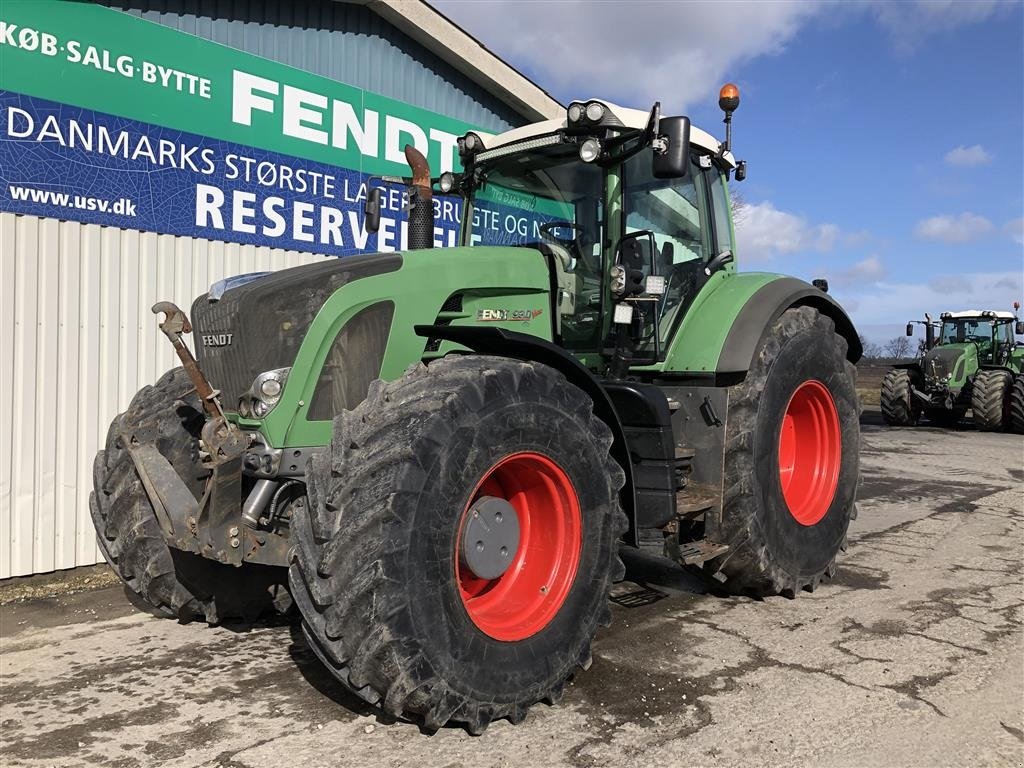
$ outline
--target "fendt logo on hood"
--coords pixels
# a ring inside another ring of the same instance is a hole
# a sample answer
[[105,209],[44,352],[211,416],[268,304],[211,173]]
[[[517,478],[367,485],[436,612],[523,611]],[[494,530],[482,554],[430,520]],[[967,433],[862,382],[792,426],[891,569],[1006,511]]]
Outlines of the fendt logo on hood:
[[202,344],[206,347],[222,347],[231,345],[234,333],[222,333],[220,334],[205,334],[201,335]]

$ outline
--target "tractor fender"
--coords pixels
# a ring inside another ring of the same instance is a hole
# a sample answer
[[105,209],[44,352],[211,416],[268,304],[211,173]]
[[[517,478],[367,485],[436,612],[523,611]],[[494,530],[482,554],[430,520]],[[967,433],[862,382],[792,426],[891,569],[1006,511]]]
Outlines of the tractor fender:
[[635,531],[635,490],[632,463],[623,426],[610,397],[594,374],[575,358],[559,346],[538,337],[497,327],[417,325],[413,328],[418,336],[446,340],[467,348],[475,353],[505,357],[542,364],[560,371],[569,382],[583,390],[592,399],[595,414],[607,424],[613,433],[612,455],[624,471],[626,479],[621,496],[624,509],[631,523],[631,531]]
[[734,319],[721,350],[716,369],[718,374],[741,373],[748,371],[764,336],[774,322],[787,310],[795,307],[806,306],[812,307],[833,320],[837,332],[848,342],[847,359],[854,364],[859,360],[863,351],[857,332],[847,313],[835,299],[812,285],[795,278],[781,277],[767,283],[755,291],[747,300]]

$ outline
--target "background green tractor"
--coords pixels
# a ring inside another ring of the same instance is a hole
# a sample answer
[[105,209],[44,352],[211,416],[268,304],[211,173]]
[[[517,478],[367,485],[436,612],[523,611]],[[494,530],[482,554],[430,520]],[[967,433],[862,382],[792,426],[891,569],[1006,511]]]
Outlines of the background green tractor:
[[[782,275],[736,272],[727,178],[746,174],[728,146],[679,118],[592,101],[570,103],[564,117],[487,138],[471,133],[458,141],[464,172],[431,180],[423,157],[410,150],[408,251],[353,257],[221,282],[193,303],[198,362],[183,341],[190,320],[171,303],[156,307],[184,365],[144,390],[110,428],[106,449],[97,456],[92,512],[103,551],[131,589],[167,615],[210,620],[284,605],[284,573],[310,645],[333,675],[366,701],[435,729],[452,720],[477,733],[496,717],[519,721],[534,702],[557,699],[573,671],[588,667],[594,632],[610,621],[608,590],[625,575],[619,546],[644,548],[705,571],[733,593],[794,596],[832,574],[854,510],[860,435],[854,364],[861,354],[857,333],[843,309],[820,288]],[[463,200],[461,247],[433,249],[432,185]],[[367,196],[367,229],[378,225],[383,196],[376,189]],[[719,98],[728,124],[740,97],[729,85]]]
[[913,324],[924,324],[925,338],[920,357],[913,362],[897,365],[883,377],[880,400],[883,417],[888,424],[896,426],[916,425],[922,413],[933,423],[943,426],[954,426],[970,408],[974,422],[981,428],[990,430],[1009,429],[1024,433],[1024,348],[1015,341],[1014,334],[1024,334],[1024,325],[1015,314],[1005,311],[967,311],[941,313],[940,323],[934,323],[927,314],[925,320],[908,322],[906,334],[913,337]]

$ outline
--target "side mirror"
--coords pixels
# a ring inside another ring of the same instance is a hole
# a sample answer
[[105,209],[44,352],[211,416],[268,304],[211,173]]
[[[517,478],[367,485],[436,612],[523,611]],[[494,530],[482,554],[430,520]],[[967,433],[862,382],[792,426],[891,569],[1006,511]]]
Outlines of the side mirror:
[[906,336],[911,337],[914,335],[913,323],[907,323],[906,328]]
[[643,230],[623,235],[616,247],[615,266],[618,270],[613,270],[612,279],[612,290],[619,298],[643,294],[647,276],[657,274],[655,258],[655,241],[652,231]]
[[1020,335],[1024,335],[1024,321],[1019,321],[1019,320],[1015,322],[1015,334]]
[[378,232],[381,218],[381,210],[382,194],[379,187],[375,187],[369,190],[364,207],[364,227],[367,232],[372,233]]
[[660,179],[671,179],[685,177],[689,171],[690,124],[688,116],[661,118],[659,126],[659,135],[656,140],[663,146],[654,150],[652,163],[652,172],[654,177]]

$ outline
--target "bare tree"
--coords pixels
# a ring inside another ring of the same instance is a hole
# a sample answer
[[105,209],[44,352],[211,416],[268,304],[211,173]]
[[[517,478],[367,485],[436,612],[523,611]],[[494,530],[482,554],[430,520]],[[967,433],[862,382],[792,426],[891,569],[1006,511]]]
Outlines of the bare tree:
[[862,348],[862,357],[867,360],[875,360],[881,358],[883,355],[882,347],[877,343],[869,341],[863,334],[859,334],[859,338]]
[[744,221],[749,210],[750,205],[745,199],[744,194],[732,186],[729,191],[732,214],[734,227],[738,227]]
[[911,342],[909,338],[901,335],[893,338],[885,345],[884,350],[889,357],[899,359],[908,357],[911,349]]

